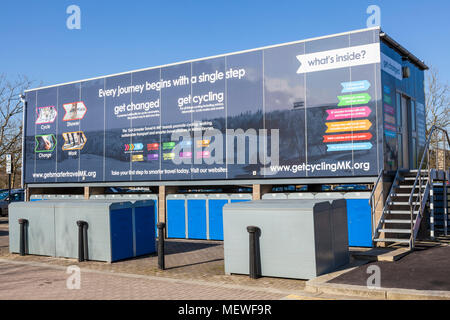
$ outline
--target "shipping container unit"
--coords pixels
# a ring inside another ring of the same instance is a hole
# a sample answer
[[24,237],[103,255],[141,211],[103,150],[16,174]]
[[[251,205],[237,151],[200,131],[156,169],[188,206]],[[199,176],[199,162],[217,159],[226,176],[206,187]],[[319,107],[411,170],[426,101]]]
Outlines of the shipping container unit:
[[78,258],[78,231],[77,221],[87,221],[87,244],[89,260],[104,261],[111,262],[156,252],[156,245],[154,229],[154,201],[118,202],[106,200],[90,200],[78,201],[52,200],[47,201],[15,203],[11,205],[10,216],[11,220],[10,233],[10,252],[18,253],[20,245],[20,233],[18,219],[27,219],[26,234],[27,253],[32,254],[59,257]]
[[262,196],[262,199],[267,200],[274,199],[288,199],[288,194],[284,193],[267,193]]
[[209,233],[209,240],[223,240],[223,209],[224,205],[230,202],[230,194],[208,194],[208,213],[209,221],[208,219],[209,229],[208,227]]
[[223,240],[223,206],[228,203],[242,202],[251,200],[251,195],[245,194],[171,194],[167,196],[167,234],[168,238],[207,240]]
[[345,200],[336,200],[332,202],[317,200],[289,200],[285,201],[277,199],[228,204],[224,207],[224,230],[225,234],[224,251],[225,273],[230,274],[249,274],[249,234],[246,226],[256,226],[260,231],[257,235],[257,243],[260,265],[260,275],[265,276],[306,279],[310,279],[325,273],[331,272],[348,263],[349,259],[346,237],[346,217]]
[[[24,108],[23,177],[24,187],[36,194],[47,188],[159,187],[161,199],[165,198],[165,211],[158,215],[167,225],[167,236],[171,238],[194,239],[222,239],[220,208],[226,199],[211,199],[209,195],[180,194],[164,189],[201,186],[211,190],[228,187],[253,188],[254,194],[229,194],[228,202],[250,201],[253,197],[276,198],[287,194],[263,195],[261,185],[308,185],[308,191],[331,201],[338,193],[320,193],[326,186],[344,184],[365,184],[373,186],[381,172],[384,181],[389,181],[397,169],[416,169],[426,143],[424,73],[428,67],[379,28],[375,27],[237,52],[27,90]],[[350,243],[367,244],[372,235],[369,231],[367,214],[355,214],[359,209],[349,209],[348,216]],[[369,212],[360,199],[347,198],[348,203]],[[290,199],[310,199],[306,192],[286,195]],[[125,199],[135,197],[130,195],[105,195],[106,199]],[[43,194],[41,199],[54,199]]]

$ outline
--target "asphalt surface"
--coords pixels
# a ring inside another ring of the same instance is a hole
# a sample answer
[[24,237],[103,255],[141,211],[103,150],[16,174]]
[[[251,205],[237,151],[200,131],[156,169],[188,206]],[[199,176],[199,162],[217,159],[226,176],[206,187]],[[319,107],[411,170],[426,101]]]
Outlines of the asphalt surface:
[[380,284],[381,288],[394,288],[424,290],[443,290],[450,291],[450,246],[442,246],[413,252],[399,260],[394,262],[377,262],[366,264],[351,271],[343,274],[327,282],[330,283],[367,286],[367,279],[371,276],[372,272],[368,273],[369,266],[374,265],[380,267]]

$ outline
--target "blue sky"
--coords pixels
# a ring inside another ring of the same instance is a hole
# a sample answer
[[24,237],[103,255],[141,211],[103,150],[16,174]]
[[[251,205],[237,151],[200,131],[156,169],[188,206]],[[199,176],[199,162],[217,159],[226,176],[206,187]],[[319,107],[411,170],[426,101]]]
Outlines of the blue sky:
[[[0,51],[0,72],[12,77],[22,73],[38,83],[49,85],[214,55],[364,28],[368,15],[365,8],[376,3],[381,9],[381,26],[384,31],[418,57],[439,70],[442,80],[450,83],[450,18],[450,0],[433,1],[405,0],[388,1],[362,0],[322,1],[208,0],[159,1],[51,0],[32,1],[18,0],[2,0],[0,6],[0,36],[2,47]],[[72,4],[78,5],[81,10],[81,30],[69,30],[66,26],[67,15],[66,8]]]

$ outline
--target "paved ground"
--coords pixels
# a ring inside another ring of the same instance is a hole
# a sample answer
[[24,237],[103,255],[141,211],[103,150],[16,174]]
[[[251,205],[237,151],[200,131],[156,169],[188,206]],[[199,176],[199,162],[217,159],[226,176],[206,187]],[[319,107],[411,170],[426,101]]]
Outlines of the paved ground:
[[[122,300],[135,299],[182,300],[213,300],[217,299],[224,300],[262,300],[281,299],[288,294],[259,288],[245,288],[241,286],[222,286],[218,284],[196,281],[181,280],[142,276],[115,274],[108,272],[88,270],[81,269],[79,289],[74,289],[75,281],[71,281],[73,277],[72,273],[67,273],[65,267],[34,265],[29,263],[7,262],[3,260],[0,264],[0,298],[10,300],[21,299],[57,299],[72,300],[81,299],[85,300],[94,299],[111,300],[118,299]],[[69,289],[66,283],[69,282]]]
[[[79,263],[76,259],[57,258],[31,255],[22,257],[17,254],[10,254],[8,246],[8,226],[6,218],[0,218],[0,299],[181,299],[191,300],[212,299],[231,299],[235,300],[252,299],[349,299],[349,296],[329,295],[325,293],[308,293],[304,291],[306,280],[286,279],[264,277],[254,280],[244,275],[224,275],[223,247],[222,242],[215,241],[171,240],[166,241],[166,270],[162,271],[157,268],[157,254],[111,263],[91,261]],[[407,288],[431,290],[450,290],[450,278],[448,274],[450,262],[450,246],[445,247],[441,247],[413,253],[397,262],[381,262],[373,263],[381,267],[381,286],[385,288]],[[360,285],[365,286],[368,278],[367,264],[329,281],[331,283]],[[79,266],[81,270],[81,289],[69,290],[65,284],[70,275],[66,273],[68,266]],[[349,266],[356,266],[358,262],[352,259]]]
[[369,275],[367,272],[369,266],[374,265],[380,267],[380,286],[383,288],[395,288],[425,290],[439,290],[450,291],[450,246],[440,246],[433,248],[429,248],[425,250],[419,250],[412,253],[395,262],[376,262],[365,265],[343,274],[328,282],[331,283],[357,285],[366,286]]
[[[89,261],[80,263],[75,259],[56,258],[32,255],[23,257],[16,254],[10,254],[8,244],[8,229],[7,218],[0,218],[0,288],[0,299],[4,298],[73,299],[132,299],[138,297],[142,299],[279,299],[293,293],[299,293],[304,287],[306,281],[290,279],[269,278],[265,277],[255,280],[243,275],[224,275],[223,246],[221,241],[202,241],[170,240],[166,241],[166,270],[162,271],[157,268],[157,254],[111,263]],[[72,265],[82,267],[82,290],[66,290],[65,282],[67,278],[66,267]],[[131,278],[127,275],[148,276],[143,278]],[[28,263],[27,265],[14,263]],[[42,265],[28,265],[37,263]],[[125,274],[118,277],[118,273]]]

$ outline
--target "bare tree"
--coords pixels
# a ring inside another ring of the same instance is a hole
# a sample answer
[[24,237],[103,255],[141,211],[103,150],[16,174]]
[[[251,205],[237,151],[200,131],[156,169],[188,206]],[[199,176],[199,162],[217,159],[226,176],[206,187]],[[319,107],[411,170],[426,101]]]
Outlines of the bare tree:
[[12,186],[16,187],[20,185],[21,161],[22,149],[22,119],[23,105],[20,100],[20,96],[25,90],[29,88],[32,82],[24,76],[18,76],[12,80],[8,79],[3,73],[0,77],[0,166],[1,170],[0,177],[0,186],[6,188],[8,183],[5,171],[5,154],[12,154]]
[[429,131],[433,125],[440,127],[447,130],[450,126],[450,86],[446,83],[442,83],[439,77],[439,73],[435,68],[431,67],[427,74],[426,81],[426,111],[427,133],[428,136]]
[[[426,103],[426,110],[427,138],[429,135],[433,125],[444,129],[450,132],[450,88],[447,83],[443,83],[439,77],[439,73],[437,69],[431,67],[427,74],[426,81],[425,95]],[[443,163],[439,164],[435,162],[443,162],[444,154],[446,159],[446,166],[448,166],[450,158],[450,154],[444,150],[448,149],[450,146],[445,144],[445,138],[441,131],[436,131],[431,138],[430,143],[430,165],[439,167],[443,166]],[[437,160],[436,158],[436,154],[437,150],[439,155]]]

